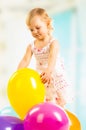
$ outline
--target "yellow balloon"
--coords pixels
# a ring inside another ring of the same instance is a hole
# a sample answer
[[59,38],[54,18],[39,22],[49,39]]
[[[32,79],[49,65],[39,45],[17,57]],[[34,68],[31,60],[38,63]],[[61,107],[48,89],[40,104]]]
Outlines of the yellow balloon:
[[10,101],[10,103],[16,112],[20,117],[21,119],[25,119],[24,118],[27,113],[29,109],[35,105],[44,101],[45,91],[44,85],[42,83],[40,79],[40,77],[38,73],[32,69],[24,68],[22,69],[21,69],[15,72],[10,78],[8,82],[7,91],[8,97]]
[[76,116],[72,113],[67,110],[66,111],[66,112],[68,115],[70,122],[70,126],[69,130],[81,130],[81,126],[80,122]]

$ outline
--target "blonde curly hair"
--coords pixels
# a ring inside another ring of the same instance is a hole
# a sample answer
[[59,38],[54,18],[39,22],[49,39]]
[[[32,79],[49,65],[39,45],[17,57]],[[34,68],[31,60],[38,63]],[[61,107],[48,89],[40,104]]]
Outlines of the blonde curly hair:
[[47,13],[45,9],[41,8],[36,8],[32,9],[27,15],[26,20],[26,25],[29,26],[30,26],[30,22],[33,17],[37,15],[37,16],[41,17],[41,18],[45,23],[46,21],[47,26],[51,33],[52,29],[53,31],[52,20]]

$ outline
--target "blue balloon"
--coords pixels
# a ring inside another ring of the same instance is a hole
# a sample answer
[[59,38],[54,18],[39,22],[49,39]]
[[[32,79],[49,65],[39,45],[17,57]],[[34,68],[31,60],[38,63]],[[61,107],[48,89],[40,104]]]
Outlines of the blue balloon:
[[0,130],[24,130],[24,128],[23,121],[16,117],[8,116],[0,116]]
[[8,106],[4,107],[4,108],[0,110],[0,116],[8,116],[6,115],[10,116],[13,116],[18,117],[18,116],[14,110],[13,110],[11,106]]

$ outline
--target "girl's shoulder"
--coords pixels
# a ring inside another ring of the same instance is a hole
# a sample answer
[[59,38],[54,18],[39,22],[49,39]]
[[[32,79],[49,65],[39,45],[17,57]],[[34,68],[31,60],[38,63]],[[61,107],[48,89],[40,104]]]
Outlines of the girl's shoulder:
[[52,38],[49,43],[50,46],[54,46],[59,47],[59,42],[56,38]]
[[34,46],[34,40],[32,41],[28,44],[27,48],[30,47],[32,49]]
[[53,37],[52,37],[49,42],[50,44],[58,42],[58,39],[57,39]]

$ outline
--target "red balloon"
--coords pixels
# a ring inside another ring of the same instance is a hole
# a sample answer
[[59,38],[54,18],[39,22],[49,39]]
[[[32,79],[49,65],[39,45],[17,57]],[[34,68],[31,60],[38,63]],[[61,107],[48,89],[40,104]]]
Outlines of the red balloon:
[[62,108],[58,106],[51,103],[43,103],[39,104],[35,106],[30,110],[26,116],[25,120],[24,121],[24,130],[69,130],[69,120],[67,115]]

